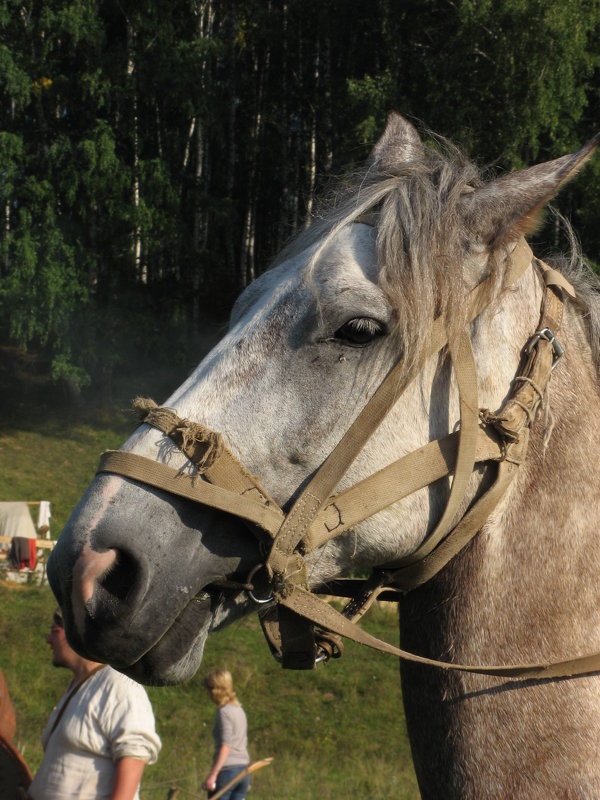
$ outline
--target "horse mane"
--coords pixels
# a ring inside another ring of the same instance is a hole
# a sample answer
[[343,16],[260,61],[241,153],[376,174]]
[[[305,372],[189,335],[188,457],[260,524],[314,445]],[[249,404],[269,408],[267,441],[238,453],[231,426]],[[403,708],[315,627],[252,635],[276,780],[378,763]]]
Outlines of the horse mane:
[[552,208],[551,210],[559,222],[568,240],[568,251],[561,255],[554,255],[545,259],[552,267],[561,271],[574,287],[577,296],[574,304],[585,327],[592,354],[592,358],[596,368],[598,381],[600,384],[600,279],[588,265],[582,253],[580,244],[569,221]]
[[[437,316],[444,315],[448,321],[448,337],[451,342],[466,325],[466,299],[469,289],[462,269],[465,257],[469,253],[471,236],[466,224],[461,202],[463,197],[490,179],[451,142],[429,133],[432,146],[428,146],[413,160],[398,163],[381,171],[376,161],[369,159],[365,168],[342,181],[321,200],[319,211],[307,228],[293,238],[276,259],[275,266],[306,251],[310,252],[307,270],[310,277],[319,258],[343,228],[376,213],[376,250],[379,266],[380,284],[389,297],[396,312],[396,329],[404,355],[407,374],[412,375],[421,367],[431,322]],[[578,305],[586,322],[597,365],[600,370],[600,283],[585,265],[573,231],[567,221],[563,220],[570,242],[571,254],[557,260],[578,291]],[[502,289],[503,272],[500,268],[504,253],[500,248],[491,254],[488,267],[496,296]]]

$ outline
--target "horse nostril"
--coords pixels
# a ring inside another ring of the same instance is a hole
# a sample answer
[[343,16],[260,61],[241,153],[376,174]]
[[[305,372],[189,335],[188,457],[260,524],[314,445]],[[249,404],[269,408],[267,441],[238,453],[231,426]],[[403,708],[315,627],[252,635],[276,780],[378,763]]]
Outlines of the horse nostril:
[[94,616],[97,610],[103,606],[111,610],[111,614],[119,615],[124,613],[132,591],[139,582],[140,572],[133,557],[125,551],[115,548],[100,551],[92,550],[88,545],[82,552],[75,564],[73,574],[72,606],[77,627],[81,632],[84,628],[86,615],[90,614]]
[[86,545],[74,564],[73,571],[72,596],[71,598],[73,611],[77,626],[82,631],[86,606],[93,596],[98,580],[117,562],[117,550],[111,549],[101,552],[95,551]]
[[110,569],[113,567],[117,559],[117,550],[111,549],[101,552],[95,551],[86,546],[75,563],[73,571],[73,586],[79,588],[80,600],[84,606],[93,594],[97,580]]
[[97,581],[99,587],[108,595],[121,603],[125,602],[135,582],[136,568],[135,560],[126,552],[121,550],[116,551],[116,559],[102,576]]

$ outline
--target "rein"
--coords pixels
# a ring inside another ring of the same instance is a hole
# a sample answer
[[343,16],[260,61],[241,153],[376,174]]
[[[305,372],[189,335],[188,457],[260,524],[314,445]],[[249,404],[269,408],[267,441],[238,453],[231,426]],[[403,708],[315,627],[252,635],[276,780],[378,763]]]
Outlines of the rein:
[[[441,668],[504,677],[548,678],[588,673],[600,669],[600,653],[552,663],[491,666],[454,664],[421,657],[379,640],[356,625],[377,597],[396,598],[430,580],[477,534],[514,479],[526,454],[530,429],[545,396],[550,377],[563,352],[557,338],[562,326],[563,295],[576,296],[563,275],[536,259],[545,287],[538,329],[524,346],[522,366],[509,397],[496,415],[479,409],[476,368],[470,338],[466,330],[450,345],[442,317],[433,322],[426,351],[428,359],[447,345],[459,388],[460,430],[423,446],[338,494],[333,492],[374,431],[378,428],[402,390],[402,362],[397,362],[286,514],[260,484],[227,448],[220,434],[144,399],[133,402],[145,422],[166,434],[197,468],[194,476],[130,452],[108,451],[101,456],[98,473],[118,474],[242,518],[267,553],[266,562],[255,567],[243,586],[255,602],[266,607],[258,613],[269,647],[285,668],[304,669],[342,653],[342,636],[409,661]],[[352,598],[341,613],[310,591],[305,556],[333,538],[412,493],[452,473],[453,479],[446,507],[435,528],[416,551],[402,561],[376,569],[367,581],[338,580],[316,590]],[[496,479],[483,495],[455,522],[475,466],[496,461]],[[505,286],[515,285],[535,257],[523,238],[511,253]],[[491,302],[492,278],[485,279],[469,294],[469,324]],[[254,577],[261,571],[266,595],[260,598]]]

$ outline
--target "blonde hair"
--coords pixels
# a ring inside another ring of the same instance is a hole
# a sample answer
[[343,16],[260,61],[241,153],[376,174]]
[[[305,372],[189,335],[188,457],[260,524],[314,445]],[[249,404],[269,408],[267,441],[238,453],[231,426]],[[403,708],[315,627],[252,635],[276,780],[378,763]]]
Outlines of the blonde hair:
[[233,683],[231,674],[228,670],[218,669],[207,674],[203,682],[210,694],[212,699],[218,707],[231,703],[240,705],[233,687]]

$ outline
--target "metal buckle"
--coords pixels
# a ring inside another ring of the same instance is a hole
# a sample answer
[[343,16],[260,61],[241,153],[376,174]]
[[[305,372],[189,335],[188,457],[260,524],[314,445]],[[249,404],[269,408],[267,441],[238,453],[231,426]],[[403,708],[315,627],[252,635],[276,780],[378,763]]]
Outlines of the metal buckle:
[[547,341],[551,344],[553,351],[553,363],[551,368],[553,371],[557,364],[564,354],[564,350],[562,346],[551,329],[546,327],[535,332],[525,346],[525,351],[529,354],[540,339],[543,339]]
[[[260,598],[255,595],[253,591],[254,586],[252,589],[248,588],[247,591],[249,596],[255,603],[260,604],[264,604],[272,602],[274,599],[272,592],[267,598]],[[247,584],[251,584],[253,576],[266,565],[259,563],[252,569],[247,578]]]

